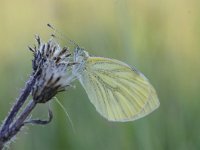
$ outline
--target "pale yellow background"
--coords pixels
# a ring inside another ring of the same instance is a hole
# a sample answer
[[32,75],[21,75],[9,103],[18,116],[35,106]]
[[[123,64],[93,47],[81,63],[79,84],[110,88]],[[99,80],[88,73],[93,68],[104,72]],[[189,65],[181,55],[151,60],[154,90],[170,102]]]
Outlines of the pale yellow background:
[[[126,123],[111,123],[106,121],[98,114],[90,103],[85,92],[78,82],[74,83],[77,89],[70,89],[64,93],[59,94],[58,97],[67,109],[74,123],[75,133],[73,130],[63,111],[54,101],[51,106],[54,112],[54,118],[51,124],[44,127],[36,126],[32,126],[25,128],[10,147],[13,150],[80,150],[174,150],[196,150],[200,149],[200,121],[199,117],[200,111],[200,66],[200,0],[48,0],[9,0],[0,0],[0,121],[4,118],[25,82],[31,72],[31,66],[32,54],[28,51],[27,46],[35,43],[34,38],[34,34],[40,34],[43,40],[48,40],[52,31],[46,27],[46,23],[51,23],[64,34],[76,41],[93,55],[116,58],[136,67],[148,77],[157,91],[161,104],[160,108],[150,115],[138,121]],[[34,117],[38,117],[45,118],[47,113],[47,107],[41,105],[34,113]]]

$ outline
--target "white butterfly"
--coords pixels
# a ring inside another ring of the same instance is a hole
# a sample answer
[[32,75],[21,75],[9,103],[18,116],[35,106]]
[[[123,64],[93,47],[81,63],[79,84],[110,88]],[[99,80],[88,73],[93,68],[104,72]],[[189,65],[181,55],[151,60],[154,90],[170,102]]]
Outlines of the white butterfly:
[[120,61],[113,59],[101,57],[90,57],[88,53],[81,48],[77,47],[75,50],[74,59],[75,62],[79,63],[79,65],[74,65],[73,69],[73,73],[78,79],[84,88],[90,100],[100,114],[107,119],[111,121],[122,121],[120,122],[128,121],[132,121],[138,119],[147,115],[159,107],[159,101],[155,90],[148,80],[144,75],[134,68]]

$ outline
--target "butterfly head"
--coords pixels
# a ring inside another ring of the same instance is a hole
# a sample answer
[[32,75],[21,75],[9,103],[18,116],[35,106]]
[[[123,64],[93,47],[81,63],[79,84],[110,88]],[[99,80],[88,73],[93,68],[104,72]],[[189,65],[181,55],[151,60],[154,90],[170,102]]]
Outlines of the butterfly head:
[[84,62],[89,56],[88,52],[86,51],[85,50],[85,49],[78,46],[77,46],[74,51],[74,60],[75,62],[80,63]]

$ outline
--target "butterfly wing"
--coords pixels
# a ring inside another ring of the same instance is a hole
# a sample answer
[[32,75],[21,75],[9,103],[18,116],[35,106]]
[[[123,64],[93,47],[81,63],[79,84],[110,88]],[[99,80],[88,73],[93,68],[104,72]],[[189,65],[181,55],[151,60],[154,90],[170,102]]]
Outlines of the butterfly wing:
[[130,121],[138,119],[145,116],[150,113],[154,110],[159,106],[159,101],[156,92],[145,76],[135,69],[120,61],[112,59],[100,57],[87,57],[87,58],[82,66],[82,70],[77,75],[80,82],[84,88],[90,100],[95,107],[98,112],[104,117],[111,121]]

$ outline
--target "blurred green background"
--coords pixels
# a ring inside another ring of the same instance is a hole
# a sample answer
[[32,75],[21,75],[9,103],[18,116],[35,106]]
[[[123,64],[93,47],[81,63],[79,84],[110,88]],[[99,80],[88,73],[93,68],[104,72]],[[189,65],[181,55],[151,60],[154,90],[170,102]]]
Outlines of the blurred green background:
[[[94,55],[114,58],[125,62],[136,67],[148,77],[156,89],[161,103],[160,108],[150,115],[137,121],[125,123],[115,123],[109,122],[100,116],[89,101],[85,92],[78,82],[74,83],[76,89],[70,89],[66,92],[62,93],[57,96],[67,110],[73,122],[74,131],[64,113],[57,103],[53,102],[51,106],[54,112],[54,118],[51,124],[44,127],[38,126],[31,126],[25,129],[18,135],[16,140],[10,147],[11,150],[106,150],[200,150],[200,119],[198,115],[200,112],[200,86],[199,82],[200,74],[200,0],[103,0],[99,1],[95,0],[20,0],[13,1],[0,0],[0,120],[3,120],[31,72],[31,64],[32,54],[28,51],[27,46],[35,43],[34,38],[34,34],[39,34],[44,40],[48,40],[51,32],[46,26],[47,23],[51,23],[59,30],[76,41]],[[46,117],[47,113],[47,106],[41,105],[34,112],[34,117]]]

